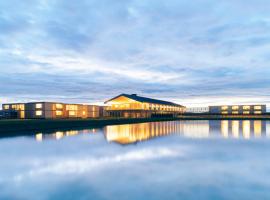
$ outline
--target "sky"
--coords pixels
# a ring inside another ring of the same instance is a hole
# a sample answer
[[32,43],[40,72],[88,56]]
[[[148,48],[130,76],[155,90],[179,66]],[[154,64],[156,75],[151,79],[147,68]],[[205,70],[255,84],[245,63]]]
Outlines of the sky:
[[54,101],[84,103],[91,103],[102,102],[121,93],[135,93],[143,96],[168,100],[190,106],[202,106],[223,104],[260,103],[270,104],[270,66],[270,0],[198,0],[194,1],[186,0],[80,0],[76,1],[56,0],[0,0],[0,103],[13,102],[42,101]]

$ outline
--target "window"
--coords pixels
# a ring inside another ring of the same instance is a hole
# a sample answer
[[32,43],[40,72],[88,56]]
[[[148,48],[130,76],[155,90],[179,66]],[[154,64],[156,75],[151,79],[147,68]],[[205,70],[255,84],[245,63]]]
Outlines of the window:
[[62,116],[63,115],[63,111],[61,111],[57,110],[56,112],[56,116]]
[[233,111],[232,114],[239,114],[239,112],[237,111]]
[[227,110],[228,108],[228,106],[222,106],[221,109],[223,110]]
[[262,111],[255,111],[254,114],[262,114]]
[[83,111],[82,114],[85,115],[86,115],[86,111]]
[[239,108],[239,106],[232,106],[232,110],[238,110]]
[[35,105],[36,107],[36,109],[41,109],[42,108],[42,104],[40,103],[39,103]]
[[257,110],[261,110],[263,108],[260,106],[254,106],[254,109]]
[[66,108],[68,110],[74,110],[72,111],[77,110],[78,110],[78,106],[76,105],[67,105]]
[[10,106],[8,105],[4,105],[4,109],[7,110],[8,110]]
[[250,110],[250,106],[243,106],[243,110]]
[[226,111],[222,111],[223,116],[224,115],[229,113]]
[[244,111],[243,114],[250,114],[250,111]]
[[36,116],[41,116],[42,115],[42,111],[36,111]]
[[75,116],[76,114],[76,112],[74,111],[69,111],[69,116]]
[[63,104],[55,104],[56,109],[63,109]]

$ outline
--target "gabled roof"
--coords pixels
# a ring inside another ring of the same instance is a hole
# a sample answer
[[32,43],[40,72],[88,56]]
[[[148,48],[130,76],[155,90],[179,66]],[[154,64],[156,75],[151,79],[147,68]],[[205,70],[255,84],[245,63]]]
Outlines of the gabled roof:
[[149,98],[138,96],[135,94],[130,94],[132,95],[126,94],[121,94],[105,102],[106,103],[113,100],[118,98],[119,97],[123,96],[134,100],[139,102],[146,103],[160,104],[165,105],[176,106],[180,106],[184,107],[184,106],[177,104],[167,101],[160,100]]

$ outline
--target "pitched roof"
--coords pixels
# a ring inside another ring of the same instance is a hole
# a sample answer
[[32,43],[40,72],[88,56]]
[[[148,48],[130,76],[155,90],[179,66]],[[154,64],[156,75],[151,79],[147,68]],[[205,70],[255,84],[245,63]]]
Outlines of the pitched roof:
[[121,94],[105,102],[106,103],[115,99],[121,96],[122,96],[132,99],[136,101],[147,103],[160,104],[165,105],[176,106],[180,106],[184,107],[184,106],[177,104],[167,101],[160,100],[149,98],[138,96],[135,94],[130,94],[132,95],[126,94]]

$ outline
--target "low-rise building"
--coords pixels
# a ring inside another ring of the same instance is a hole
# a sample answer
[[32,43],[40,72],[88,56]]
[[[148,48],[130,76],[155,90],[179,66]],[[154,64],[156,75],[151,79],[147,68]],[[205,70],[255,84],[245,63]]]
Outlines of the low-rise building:
[[214,114],[231,115],[256,115],[265,114],[266,112],[266,105],[225,105],[221,106],[209,106],[209,110],[210,114]]
[[174,103],[166,101],[154,99],[138,96],[135,94],[121,94],[105,102],[106,106],[107,104],[106,110],[109,116],[114,117],[138,118],[144,118],[156,116],[176,116],[184,113],[186,109],[184,106]]
[[17,114],[16,118],[25,119],[23,118],[30,119],[43,119],[66,118],[95,118],[100,116],[100,110],[99,106],[92,105],[74,104],[70,104],[51,102],[33,102],[29,103],[24,103],[6,104],[2,104],[3,110],[4,111],[8,112],[15,111],[18,113]]
[[187,107],[186,109],[186,113],[209,113],[209,107]]

